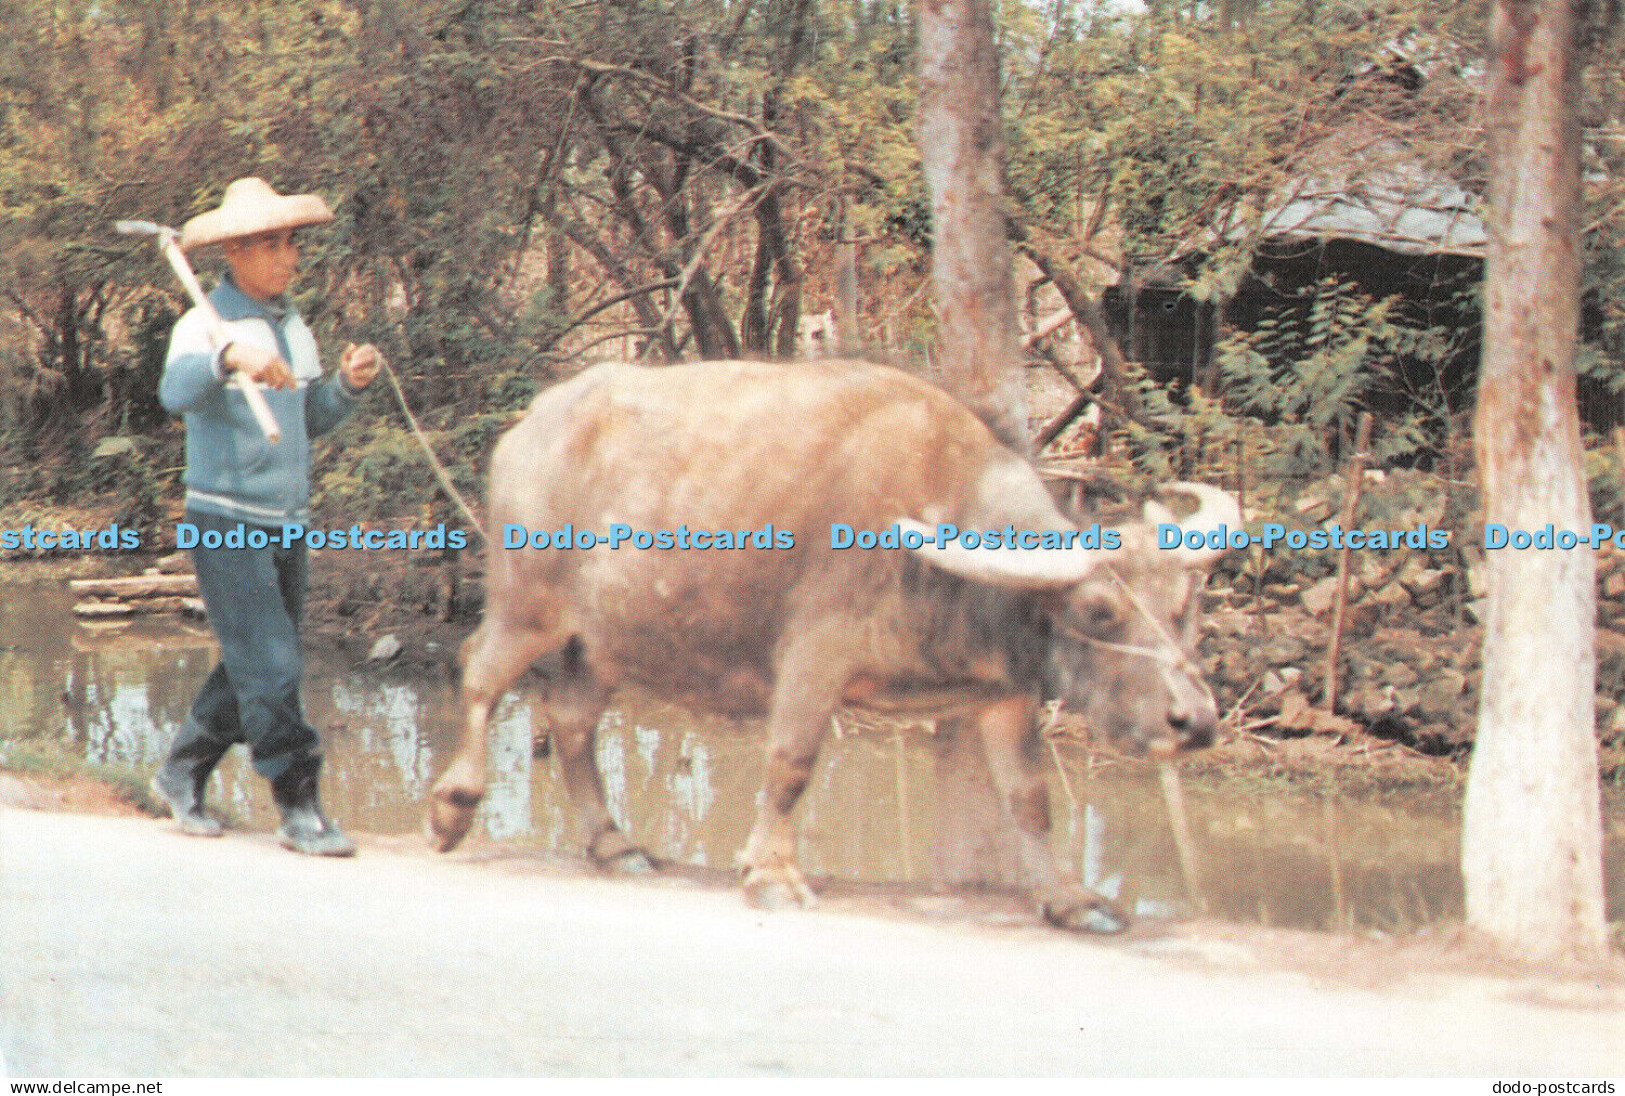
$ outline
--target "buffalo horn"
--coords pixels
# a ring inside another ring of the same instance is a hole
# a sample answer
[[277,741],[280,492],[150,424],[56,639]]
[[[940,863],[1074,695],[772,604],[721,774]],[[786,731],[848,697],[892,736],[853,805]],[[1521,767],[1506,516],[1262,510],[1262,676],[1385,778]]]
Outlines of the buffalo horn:
[[[913,550],[918,557],[936,567],[960,577],[1006,587],[1025,589],[1053,589],[1071,586],[1083,580],[1106,553],[1099,550],[1018,550],[965,548],[956,541],[945,547],[930,543]],[[934,527],[909,519],[901,519],[897,522],[902,532],[914,531],[926,537],[935,538]]]

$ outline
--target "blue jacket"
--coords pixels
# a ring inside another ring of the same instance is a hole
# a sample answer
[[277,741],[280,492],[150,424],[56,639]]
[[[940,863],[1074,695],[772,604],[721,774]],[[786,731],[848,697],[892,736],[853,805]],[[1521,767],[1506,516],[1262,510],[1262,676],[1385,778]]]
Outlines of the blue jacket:
[[311,439],[333,428],[351,411],[357,396],[337,373],[323,378],[315,339],[296,312],[278,303],[264,304],[243,293],[227,278],[209,297],[225,322],[232,340],[277,353],[289,364],[298,384],[287,390],[262,390],[283,434],[275,445],[267,441],[241,391],[227,381],[204,316],[195,308],[183,315],[173,331],[159,391],[161,403],[171,412],[185,415],[187,509],[266,526],[309,520]]

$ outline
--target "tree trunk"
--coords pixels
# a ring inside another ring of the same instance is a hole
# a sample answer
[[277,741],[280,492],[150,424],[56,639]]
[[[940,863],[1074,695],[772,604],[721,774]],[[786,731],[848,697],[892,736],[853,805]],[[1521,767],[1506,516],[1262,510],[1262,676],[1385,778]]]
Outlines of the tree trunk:
[[[1465,805],[1463,855],[1468,923],[1508,950],[1530,958],[1598,959],[1608,952],[1602,881],[1597,745],[1594,730],[1594,559],[1590,547],[1489,551],[1490,604],[1485,627],[1481,710]],[[1486,521],[1524,530],[1586,531],[1591,521],[1578,426],[1574,361],[1579,291],[1579,71],[1572,0],[1496,0],[1491,26],[1492,78],[1488,110],[1492,172],[1486,322],[1476,434]]]
[[919,7],[921,100],[919,134],[922,167],[933,201],[933,286],[939,312],[939,359],[946,385],[985,418],[1004,441],[1026,452],[1030,446],[1017,312],[1002,195],[1003,140],[993,20],[988,0],[924,0]]

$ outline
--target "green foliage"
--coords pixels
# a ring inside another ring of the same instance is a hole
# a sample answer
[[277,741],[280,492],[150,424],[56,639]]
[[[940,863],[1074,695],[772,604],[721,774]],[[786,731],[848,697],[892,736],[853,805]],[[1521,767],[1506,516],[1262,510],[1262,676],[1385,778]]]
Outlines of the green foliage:
[[[1400,355],[1438,351],[1429,331],[1406,327],[1396,316],[1397,297],[1375,302],[1353,286],[1327,278],[1305,292],[1306,298],[1261,321],[1253,331],[1233,334],[1215,349],[1229,401],[1237,408],[1277,428],[1272,472],[1284,475],[1318,474],[1330,470],[1352,433],[1361,410],[1374,410],[1374,401]],[[1384,416],[1381,429],[1373,435],[1373,456],[1378,465],[1414,458],[1428,441],[1424,412],[1412,407]]]
[[[1021,18],[1009,54],[1011,182],[1031,218],[1077,237],[1110,230],[1121,234],[1120,251],[1131,262],[1202,250],[1235,272],[1236,256],[1223,255],[1216,232],[1246,250],[1264,212],[1305,169],[1305,157],[1351,128],[1367,141],[1379,136],[1406,141],[1425,162],[1451,166],[1458,178],[1471,178],[1478,139],[1467,123],[1477,91],[1461,77],[1480,55],[1477,9],[1469,4],[1402,2],[1376,8],[1356,0],[1287,0],[1283,2],[1232,4],[1187,16],[1179,6],[1161,6],[1140,17],[1057,2],[1048,21]],[[1407,90],[1392,77],[1399,53],[1426,67],[1430,77],[1418,92]],[[1095,204],[1104,199],[1109,216],[1091,231]]]
[[23,476],[11,482],[6,501],[30,499],[77,507],[102,500],[114,504],[107,517],[126,528],[151,529],[163,513],[162,500],[166,486],[153,458],[134,438],[110,438],[97,448],[57,454],[52,459],[35,462]]
[[[168,324],[183,302],[154,249],[110,234],[115,217],[180,222],[215,203],[230,178],[257,172],[285,191],[319,190],[337,210],[336,224],[307,234],[300,303],[331,358],[348,341],[378,342],[456,477],[474,492],[492,436],[534,389],[620,348],[658,360],[718,353],[780,354],[801,310],[834,303],[834,241],[857,240],[862,339],[922,355],[930,348],[929,205],[919,176],[914,31],[908,6],[855,0],[566,3],[559,0],[190,0],[70,0],[49,4],[0,1],[0,436],[9,456],[76,452],[105,434],[159,435],[170,428],[152,398]],[[1480,6],[1456,0],[1237,0],[1216,6],[1160,0],[1141,14],[1069,0],[999,6],[1012,215],[1058,241],[1096,289],[1122,272],[1198,252],[1208,257],[1186,286],[1199,301],[1224,301],[1248,268],[1267,211],[1318,150],[1343,139],[1394,141],[1471,188],[1480,173],[1472,72],[1482,54]],[[1328,289],[1226,351],[1227,406],[1244,408],[1261,452],[1298,475],[1326,467],[1361,407],[1380,409],[1379,452],[1403,460],[1445,435],[1460,393],[1409,381],[1403,363],[1442,361],[1451,336],[1380,302]],[[1621,236],[1622,103],[1619,33],[1596,43],[1585,115],[1605,138],[1587,144],[1589,188],[1587,375],[1608,391],[1625,391],[1625,236]],[[334,504],[372,513],[436,491],[398,429],[349,425],[325,451],[321,488]],[[1177,471],[1239,429],[1218,404],[1145,387],[1147,410],[1164,427],[1130,439],[1145,463]],[[86,489],[144,490],[72,462],[61,475]],[[375,397],[370,409],[395,421],[389,399]]]
[[[440,494],[431,469],[411,432],[382,419],[365,419],[346,424],[334,432],[333,441],[322,446],[324,451],[316,462],[313,504],[319,513],[335,522],[380,521],[418,513]],[[431,436],[431,442],[442,441],[438,436]]]

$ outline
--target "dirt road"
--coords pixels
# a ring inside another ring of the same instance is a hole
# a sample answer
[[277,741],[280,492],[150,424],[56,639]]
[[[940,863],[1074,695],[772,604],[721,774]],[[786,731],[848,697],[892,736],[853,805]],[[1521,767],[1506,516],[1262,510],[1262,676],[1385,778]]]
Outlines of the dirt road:
[[1625,1074],[1625,992],[1616,984],[1441,971],[1362,978],[1288,970],[1256,943],[1173,932],[1108,943],[1072,939],[1040,928],[876,916],[835,908],[762,916],[730,890],[679,883],[623,882],[466,858],[447,859],[367,841],[354,862],[308,860],[280,850],[267,835],[235,834],[214,842],[183,838],[163,822],[0,809],[0,1046],[13,1076],[806,1075],[1434,1075],[1571,1077]]

